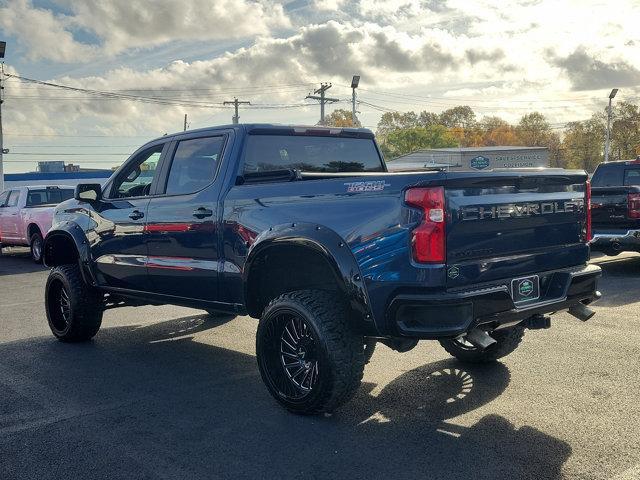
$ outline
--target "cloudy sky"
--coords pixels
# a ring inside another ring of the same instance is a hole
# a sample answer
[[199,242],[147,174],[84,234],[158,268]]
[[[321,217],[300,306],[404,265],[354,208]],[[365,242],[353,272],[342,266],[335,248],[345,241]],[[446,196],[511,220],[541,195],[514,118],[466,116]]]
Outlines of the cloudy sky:
[[289,0],[0,0],[0,40],[7,41],[5,73],[96,92],[73,92],[7,77],[3,110],[5,145],[13,152],[5,157],[5,172],[32,171],[36,160],[61,160],[93,167],[118,165],[135,147],[154,137],[181,129],[185,112],[191,128],[229,123],[233,112],[220,103],[237,97],[253,104],[241,110],[241,121],[315,124],[319,118],[319,105],[304,97],[321,82],[333,82],[328,94],[342,101],[327,108],[349,108],[351,76],[361,74],[359,115],[363,124],[374,129],[383,111],[439,111],[460,104],[470,105],[480,115],[499,115],[512,122],[528,111],[541,110],[558,130],[568,121],[584,119],[605,107],[610,88],[620,87],[619,100],[640,101],[640,1],[534,0],[511,1],[487,0]]

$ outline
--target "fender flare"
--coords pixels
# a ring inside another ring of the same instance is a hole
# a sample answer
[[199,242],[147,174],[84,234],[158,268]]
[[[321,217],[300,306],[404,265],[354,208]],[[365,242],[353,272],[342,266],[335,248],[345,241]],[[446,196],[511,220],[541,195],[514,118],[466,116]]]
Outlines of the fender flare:
[[326,259],[333,270],[340,289],[345,295],[354,314],[356,322],[366,330],[375,332],[375,325],[365,284],[358,264],[353,254],[345,241],[334,231],[322,225],[307,223],[291,223],[282,225],[273,226],[259,235],[249,249],[243,271],[244,298],[247,309],[254,315],[260,312],[251,312],[248,288],[252,267],[257,258],[271,246],[294,245],[309,248],[319,253]]
[[96,285],[90,267],[90,252],[89,243],[84,231],[77,223],[69,221],[56,225],[55,229],[49,231],[44,238],[43,249],[43,262],[46,267],[53,267],[60,264],[55,261],[54,254],[54,246],[56,241],[62,237],[73,242],[78,255],[78,260],[81,271],[86,282],[92,285]]

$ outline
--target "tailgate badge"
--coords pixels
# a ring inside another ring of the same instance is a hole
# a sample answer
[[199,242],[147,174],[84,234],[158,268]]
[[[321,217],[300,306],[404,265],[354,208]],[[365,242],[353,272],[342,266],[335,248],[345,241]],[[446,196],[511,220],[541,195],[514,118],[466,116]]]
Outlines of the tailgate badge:
[[448,277],[452,279],[454,279],[458,277],[459,275],[459,271],[458,267],[454,266],[448,269]]

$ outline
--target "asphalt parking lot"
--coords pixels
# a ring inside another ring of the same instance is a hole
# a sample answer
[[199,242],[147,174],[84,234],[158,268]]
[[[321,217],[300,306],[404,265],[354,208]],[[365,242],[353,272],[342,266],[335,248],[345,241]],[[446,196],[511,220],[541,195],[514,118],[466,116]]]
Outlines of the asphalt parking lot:
[[254,357],[255,320],[246,317],[215,320],[200,311],[175,307],[125,308],[106,312],[102,329],[91,344],[67,345],[56,341],[48,331],[42,301],[46,270],[33,264],[26,255],[14,252],[0,259],[0,479],[155,478],[167,479],[264,478],[549,479],[640,479],[640,298],[640,255],[595,259],[604,271],[596,317],[585,324],[564,313],[554,316],[553,329],[528,332],[519,350],[492,367],[469,368],[452,359],[434,342],[424,342],[407,354],[398,354],[380,345],[365,372],[364,384],[354,400],[330,417],[299,417],[286,413],[270,398],[260,379]]

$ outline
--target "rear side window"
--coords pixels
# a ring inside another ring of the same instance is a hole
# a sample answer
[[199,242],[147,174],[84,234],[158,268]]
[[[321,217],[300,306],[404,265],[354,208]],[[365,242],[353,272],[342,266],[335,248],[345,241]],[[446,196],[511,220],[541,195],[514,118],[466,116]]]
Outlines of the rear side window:
[[19,197],[19,191],[10,191],[7,202],[7,207],[12,207],[17,206]]
[[26,206],[30,207],[42,205],[56,205],[73,197],[74,191],[71,189],[65,189],[52,188],[48,189],[29,190],[27,197]]
[[248,137],[244,165],[244,174],[290,169],[294,169],[309,172],[383,172],[382,162],[374,143],[372,139],[281,135],[251,135]]
[[626,169],[624,175],[624,186],[631,186],[640,185],[640,169]]
[[174,195],[194,193],[211,184],[215,178],[224,143],[224,136],[211,137],[183,140],[178,143],[173,159],[167,182],[166,194]]
[[623,178],[624,170],[623,166],[609,165],[607,166],[599,166],[594,173],[592,179],[592,185],[595,187],[623,186]]
[[8,196],[9,192],[7,191],[0,194],[0,207],[1,207],[5,206]]

